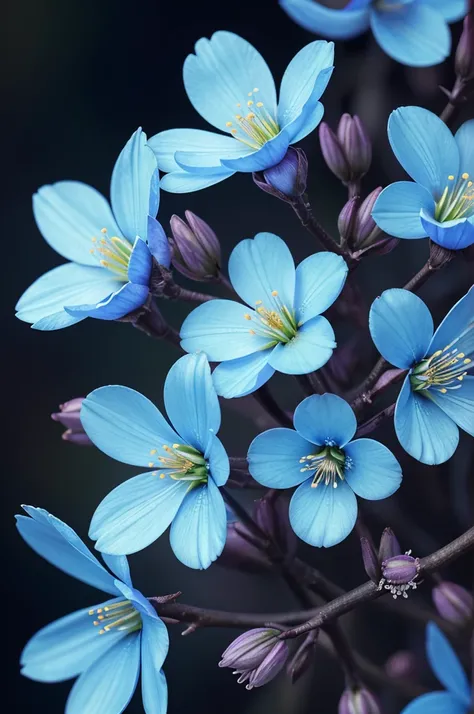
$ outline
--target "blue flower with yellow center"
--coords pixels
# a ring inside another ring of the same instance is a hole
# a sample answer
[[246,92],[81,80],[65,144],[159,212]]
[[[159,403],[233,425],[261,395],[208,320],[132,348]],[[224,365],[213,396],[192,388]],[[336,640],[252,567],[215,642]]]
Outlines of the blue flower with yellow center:
[[106,320],[116,320],[141,307],[148,298],[153,256],[161,264],[168,267],[170,263],[170,250],[165,233],[156,219],[159,203],[158,171],[154,155],[146,142],[146,135],[139,128],[127,143],[119,156],[114,168],[111,181],[111,208],[105,198],[92,187],[77,181],[64,181],[40,188],[32,199],[36,222],[45,240],[61,255],[71,262],[53,269],[42,276],[27,289],[16,306],[18,318],[41,330],[54,330],[70,326],[88,317]]
[[214,371],[213,378],[217,393],[227,398],[239,397],[254,391],[270,379],[275,370],[288,374],[304,374],[318,369],[328,361],[336,345],[334,332],[328,320],[321,315],[338,297],[345,283],[348,268],[344,260],[333,253],[323,252],[307,257],[296,269],[290,251],[282,239],[272,233],[259,233],[255,238],[241,241],[234,249],[229,260],[229,276],[235,291],[247,305],[227,300],[212,300],[196,308],[185,320],[181,328],[182,348],[189,352],[203,350],[210,361],[222,362]]
[[462,249],[474,243],[474,120],[466,121],[453,136],[450,130],[438,116],[421,107],[403,107],[392,112],[388,124],[388,134],[391,146],[399,162],[414,181],[403,181],[392,184],[383,190],[374,205],[372,216],[381,229],[398,238],[415,239],[427,237],[444,248],[454,250]]
[[43,682],[58,682],[78,677],[67,699],[66,714],[121,714],[133,695],[141,674],[143,706],[146,714],[167,714],[167,688],[165,676],[161,668],[166,657],[169,643],[167,629],[147,599],[132,584],[126,557],[103,557],[111,572],[104,568],[70,527],[43,509],[23,506],[28,516],[17,515],[17,527],[22,537],[36,553],[69,575],[109,594],[111,598],[97,605],[74,612],[44,627],[28,642],[21,655],[22,674],[31,679]]
[[369,325],[373,341],[384,358],[396,367],[409,370],[397,400],[394,420],[397,436],[404,449],[417,460],[427,464],[439,464],[450,458],[456,449],[459,441],[459,428],[474,436],[474,377],[468,374],[473,365],[474,343],[474,287],[454,306],[434,332],[433,321],[428,308],[421,299],[412,293],[402,289],[389,289],[374,301],[370,310]]
[[380,46],[387,54],[400,63],[411,66],[428,66],[440,63],[450,54],[451,44],[451,37],[448,24],[462,18],[467,12],[468,0],[350,0],[343,9],[335,9],[324,6],[314,0],[279,0],[280,5],[294,21],[309,31],[331,39],[348,39],[361,34],[370,28]]
[[149,467],[148,471],[132,478],[115,488],[99,505],[92,519],[89,534],[100,552],[117,555],[134,553],[144,548],[161,536],[171,523],[170,542],[175,555],[187,566],[198,569],[207,568],[222,552],[226,537],[226,508],[219,488],[226,483],[230,470],[228,457],[217,435],[221,418],[218,398],[213,385],[209,365],[204,354],[184,355],[168,372],[164,387],[165,408],[174,430],[150,401],[134,390],[119,386],[107,386],[94,391],[82,402],[81,423],[92,442],[108,455],[125,463]]
[[162,132],[151,138],[149,143],[155,153],[160,170],[168,174],[161,181],[162,189],[176,193],[192,192],[217,183],[238,172],[258,172],[275,166],[282,161],[290,145],[301,140],[317,127],[322,118],[324,109],[319,100],[327,85],[333,69],[334,45],[324,41],[313,42],[302,49],[289,64],[282,80],[278,102],[273,77],[265,61],[255,48],[244,39],[230,32],[218,31],[210,39],[202,38],[196,43],[195,52],[187,57],[183,70],[184,85],[189,98],[197,112],[208,122],[227,135],[193,129],[175,129]]

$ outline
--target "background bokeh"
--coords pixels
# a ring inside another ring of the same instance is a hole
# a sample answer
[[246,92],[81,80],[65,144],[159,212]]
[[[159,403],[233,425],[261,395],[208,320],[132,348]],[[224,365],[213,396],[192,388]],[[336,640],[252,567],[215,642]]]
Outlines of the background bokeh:
[[[36,332],[14,318],[14,304],[23,291],[37,276],[62,262],[40,237],[32,216],[31,195],[40,185],[62,179],[81,179],[107,194],[112,166],[124,143],[139,124],[151,135],[168,127],[207,127],[186,99],[181,77],[182,63],[198,38],[226,28],[244,36],[262,52],[278,79],[294,54],[313,37],[290,21],[274,0],[241,0],[237,3],[147,0],[19,0],[3,6],[4,58],[0,65],[3,188],[1,217],[4,249],[2,276],[2,464],[2,629],[8,631],[2,670],[11,711],[61,713],[70,684],[41,685],[19,677],[18,659],[22,646],[36,630],[57,617],[101,599],[99,595],[51,567],[30,551],[15,532],[13,517],[23,502],[43,506],[86,536],[90,516],[103,495],[134,471],[89,448],[80,448],[60,441],[61,428],[48,417],[59,403],[111,382],[134,387],[161,404],[164,375],[179,354],[175,347],[148,338],[127,325],[88,320],[72,328],[54,333]],[[334,712],[344,682],[336,663],[323,653],[314,668],[293,689],[284,678],[250,694],[236,684],[229,671],[217,670],[219,656],[235,632],[209,629],[181,639],[177,626],[171,628],[171,649],[165,666],[170,688],[170,714],[187,710],[235,714]],[[445,103],[437,84],[453,84],[452,61],[433,69],[413,70],[392,63],[367,36],[337,46],[335,72],[324,98],[327,121],[334,123],[343,110],[361,114],[374,140],[374,166],[364,182],[365,192],[403,176],[389,149],[385,130],[388,113],[398,105],[418,103],[439,112]],[[472,521],[472,445],[464,435],[455,458],[439,469],[417,465],[400,451],[390,424],[376,435],[393,448],[406,470],[402,491],[388,503],[365,509],[366,520],[377,538],[385,525],[393,525],[405,547],[423,555],[461,533]],[[166,228],[171,215],[189,208],[209,221],[220,237],[225,258],[239,240],[262,230],[275,231],[289,243],[298,261],[314,250],[313,242],[286,205],[256,189],[249,175],[240,175],[197,194],[181,196],[162,193],[159,217]],[[216,566],[203,573],[188,570],[173,558],[166,537],[131,560],[135,585],[150,595],[182,590],[184,602],[225,609],[269,611],[296,606],[290,595],[276,577],[249,577]],[[346,620],[360,651],[382,665],[391,652],[411,644],[421,650],[422,629],[372,605]],[[383,288],[403,285],[427,258],[427,241],[406,242],[386,257],[370,258],[359,268],[358,279],[368,304]],[[309,192],[319,219],[332,231],[346,192],[322,164],[316,132],[302,143],[310,162]],[[350,588],[365,580],[355,533],[343,544],[325,552],[301,548],[301,552],[344,587]],[[421,293],[439,319],[472,283],[472,264],[460,257],[427,284]],[[223,439],[232,455],[244,455],[256,428],[233,406],[224,406]],[[293,406],[300,397],[290,377],[274,380],[285,402]],[[187,312],[187,306],[166,304],[163,311],[177,328]],[[451,570],[451,576],[467,583],[473,563],[467,559]],[[341,343],[362,328],[342,322],[336,329]],[[368,340],[360,356],[369,367],[376,355]],[[399,711],[400,700],[385,692],[387,713]],[[128,709],[133,714],[143,711],[137,696]],[[429,599],[429,588],[416,597]]]

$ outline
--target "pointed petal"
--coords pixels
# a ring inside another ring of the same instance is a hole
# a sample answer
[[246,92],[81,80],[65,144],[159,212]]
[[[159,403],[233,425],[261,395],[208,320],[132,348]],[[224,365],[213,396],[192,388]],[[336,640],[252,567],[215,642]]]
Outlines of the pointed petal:
[[250,445],[247,458],[251,475],[260,483],[270,488],[289,488],[298,485],[308,478],[308,473],[302,470],[301,457],[311,454],[314,446],[292,429],[282,428],[274,428],[259,434]]
[[279,134],[270,140],[265,142],[262,147],[253,152],[237,158],[226,159],[222,157],[221,164],[230,170],[251,173],[265,170],[278,164],[284,158],[290,143],[290,138],[286,130],[282,130]]
[[304,323],[312,318],[325,312],[335,301],[341,292],[346,280],[348,269],[347,265],[343,258],[333,253],[327,252],[322,252],[308,257],[300,263],[296,270],[295,306],[296,312],[296,319],[298,323]]
[[244,357],[227,361],[217,366],[213,373],[213,380],[217,393],[227,399],[244,396],[253,392],[269,380],[275,371],[268,363],[272,350],[262,350]]
[[313,0],[279,0],[280,5],[295,22],[307,30],[316,34],[333,39],[348,39],[364,32],[369,26],[369,11],[365,8],[358,10],[336,10],[321,5]]
[[281,343],[276,346],[269,357],[269,364],[276,370],[288,374],[304,374],[318,369],[325,364],[330,358],[336,345],[333,328],[325,317],[317,316],[306,322],[299,328],[295,337],[289,342],[285,344]]
[[389,234],[403,239],[417,239],[426,237],[426,231],[422,224],[420,213],[422,209],[434,215],[435,204],[431,194],[428,190],[419,184],[413,182],[401,181],[387,186],[378,197],[372,211],[372,217],[380,228]]
[[290,144],[298,143],[314,130],[320,123],[324,115],[324,105],[318,101],[315,107],[306,105],[298,119],[291,125],[286,128],[288,135],[291,136]]
[[473,219],[458,219],[450,221],[440,222],[433,218],[433,216],[422,210],[421,215],[421,221],[426,234],[430,237],[432,241],[445,248],[451,250],[461,250],[473,244],[474,242],[474,223]]
[[[135,240],[130,258],[128,270],[128,278],[130,282],[149,287],[152,266],[152,256],[149,248],[146,242],[137,237]],[[147,222],[152,219],[147,216]]]
[[165,232],[161,225],[157,220],[148,215],[147,244],[152,255],[159,264],[167,268],[169,268],[171,261],[171,250],[169,242]]
[[116,577],[117,579],[131,587],[132,585],[129,565],[127,557],[123,555],[111,555],[102,553],[102,558],[108,567]]
[[110,295],[104,300],[95,304],[70,305],[65,306],[65,311],[70,315],[81,318],[86,317],[91,317],[104,320],[117,320],[129,314],[143,305],[148,297],[149,289],[148,285],[141,285],[129,282],[124,285]]
[[431,342],[429,349],[430,354],[443,349],[451,344],[455,340],[459,340],[455,343],[458,351],[463,352],[467,358],[474,354],[474,288],[471,288],[466,295],[457,302],[451,309],[445,317],[437,329]]
[[389,449],[377,441],[370,439],[358,439],[346,445],[344,449],[345,455],[351,459],[351,466],[345,470],[345,479],[354,492],[360,497],[370,500],[378,500],[387,498],[397,491],[401,483],[402,475],[400,464]]
[[[160,170],[166,172],[178,171],[182,163],[186,163],[184,154],[195,155],[195,160],[192,161],[191,166],[213,167],[220,167],[220,159],[224,157],[241,156],[246,153],[247,147],[232,136],[217,134],[213,132],[194,129],[173,129],[158,133],[149,140],[148,144],[155,154]],[[178,163],[175,156],[177,152],[182,162]],[[200,155],[201,163],[197,160]]]
[[143,706],[146,714],[166,714],[168,703],[168,691],[166,678],[163,670],[156,675],[153,669],[149,668],[149,663],[142,662],[142,692]]
[[332,394],[313,395],[306,398],[299,404],[294,413],[294,422],[295,428],[301,436],[314,444],[323,445],[332,443],[342,448],[351,440],[355,433],[357,426],[357,420],[351,407],[344,399]]
[[423,4],[427,5],[438,11],[444,18],[449,23],[455,22],[461,19],[466,15],[468,7],[468,0],[423,0]]
[[214,436],[209,444],[205,455],[208,460],[210,474],[215,484],[219,487],[225,485],[230,473],[230,465],[229,458],[225,449],[222,443],[218,438]]
[[202,175],[179,170],[165,175],[161,180],[160,185],[163,190],[173,193],[188,193],[206,188],[216,184],[232,176],[236,172],[223,168],[222,172],[209,175]]
[[312,480],[308,479],[296,489],[290,503],[289,516],[291,525],[298,537],[311,545],[318,547],[330,547],[339,543],[347,537],[354,527],[357,516],[357,500],[351,488],[342,480],[335,489],[331,484],[327,486],[320,484],[317,488],[312,488]]
[[448,389],[446,393],[444,394],[436,390],[429,390],[429,396],[436,405],[462,429],[472,436],[474,436],[474,376],[465,376],[462,382],[462,386],[458,389],[452,390]]
[[465,122],[458,130],[455,135],[455,140],[459,150],[460,158],[460,174],[467,172],[472,177],[474,173],[474,118]]
[[466,714],[466,707],[458,698],[447,692],[430,692],[419,697],[412,701],[408,706],[403,709],[402,714]]
[[427,624],[426,635],[426,649],[429,662],[434,673],[442,685],[454,696],[460,700],[468,708],[470,704],[470,686],[463,668],[455,652],[446,637],[435,623],[431,622]]
[[141,671],[143,704],[146,714],[166,714],[167,708],[167,687],[166,680],[161,668],[168,652],[169,640],[166,627],[161,620],[144,617],[142,630],[141,653]]

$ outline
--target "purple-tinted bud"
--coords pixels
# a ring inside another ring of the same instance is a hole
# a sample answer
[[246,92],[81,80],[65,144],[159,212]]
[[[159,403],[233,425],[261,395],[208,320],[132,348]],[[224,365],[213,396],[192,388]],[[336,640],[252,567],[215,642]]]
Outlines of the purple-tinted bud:
[[414,680],[418,676],[419,670],[417,658],[415,654],[407,650],[400,650],[389,657],[385,664],[385,672],[391,677],[395,679],[410,679]]
[[169,221],[173,237],[172,244],[172,262],[174,267],[185,276],[197,281],[209,281],[218,277],[220,268],[221,254],[219,241],[215,233],[207,223],[190,211],[185,211],[186,222],[174,214]]
[[394,556],[382,562],[382,578],[379,584],[379,589],[385,588],[390,591],[395,599],[399,596],[408,597],[408,589],[417,589],[417,584],[416,580],[419,570],[419,559],[413,557],[408,553]]
[[391,528],[387,527],[383,532],[380,541],[378,557],[380,564],[387,560],[401,554],[402,552],[399,542]]
[[80,411],[84,398],[75,398],[65,403],[60,405],[60,411],[56,413],[51,414],[51,418],[66,427],[66,431],[62,435],[62,439],[79,445],[89,445],[93,444],[83,429],[80,417]]
[[288,504],[284,496],[277,494],[277,496],[265,496],[256,503],[254,511],[254,518],[261,529],[268,535],[271,540],[275,542],[283,553],[288,556],[292,556],[296,552],[297,544],[297,537],[290,525],[288,513],[289,513]]
[[369,578],[374,582],[379,583],[381,576],[381,570],[377,555],[371,541],[365,537],[361,537],[360,539],[364,568]]
[[216,562],[220,566],[236,569],[244,572],[257,573],[272,569],[272,564],[261,550],[251,542],[252,536],[243,524],[238,522],[233,522],[227,524],[227,534],[226,541],[223,552]]
[[471,80],[474,76],[474,23],[473,10],[470,10],[464,19],[463,30],[456,50],[455,59],[455,68],[457,76],[465,80]]
[[362,203],[358,211],[355,223],[354,234],[354,247],[359,249],[371,246],[380,236],[382,232],[372,217],[372,212],[375,202],[382,191],[382,187],[378,187],[370,193]]
[[292,682],[295,683],[308,669],[314,661],[315,647],[318,634],[318,629],[309,633],[288,663],[286,670]]
[[259,666],[272,649],[280,642],[278,638],[280,631],[273,628],[257,628],[248,631],[236,638],[223,653],[221,661],[219,663],[219,667],[227,667],[236,668],[240,670],[249,669],[253,669]]
[[472,595],[464,588],[456,583],[445,581],[436,586],[432,592],[433,602],[440,616],[451,623],[458,625],[462,625],[471,621],[474,616],[474,600]]
[[257,186],[266,192],[286,202],[291,202],[305,193],[307,183],[308,163],[306,155],[303,150],[290,147],[281,162],[274,166],[262,172],[254,173],[253,178]]
[[372,148],[370,140],[366,130],[360,118],[356,115],[352,117],[345,113],[341,118],[338,129],[338,137],[347,161],[351,174],[351,181],[359,180],[366,174],[370,167],[372,159]]
[[285,641],[279,641],[265,658],[258,668],[251,671],[246,688],[249,690],[263,686],[273,679],[283,668],[287,660],[289,652],[288,647]]
[[338,714],[381,714],[380,706],[374,695],[368,689],[346,689],[343,694],[339,703]]
[[351,171],[346,158],[344,151],[338,138],[326,123],[322,122],[319,128],[319,135],[322,154],[329,169],[346,185],[351,179]]
[[338,229],[342,243],[352,245],[354,241],[353,240],[354,229],[356,224],[356,220],[358,211],[358,206],[359,198],[356,196],[346,202],[339,215],[338,220]]

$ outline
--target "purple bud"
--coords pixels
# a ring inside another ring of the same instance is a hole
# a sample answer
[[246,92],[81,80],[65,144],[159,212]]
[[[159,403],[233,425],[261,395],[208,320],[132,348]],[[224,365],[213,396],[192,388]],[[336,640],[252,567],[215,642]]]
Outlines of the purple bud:
[[278,546],[285,555],[294,555],[297,547],[297,537],[290,525],[288,511],[289,513],[288,504],[284,496],[278,494],[275,496],[268,495],[257,501],[255,506],[254,515],[256,521],[259,526]]
[[433,602],[440,616],[451,623],[458,625],[462,625],[468,623],[474,616],[474,600],[472,595],[464,588],[456,583],[445,581],[436,586],[432,592]]
[[51,414],[51,418],[66,427],[66,431],[62,435],[62,439],[79,445],[93,445],[83,428],[80,418],[80,411],[84,398],[75,398],[65,403],[60,405],[60,411],[56,413]]
[[170,220],[170,225],[173,236],[172,247],[172,264],[181,273],[187,277],[197,281],[209,281],[218,277],[220,268],[221,255],[219,241],[215,233],[206,222],[190,211],[185,211],[186,222],[174,214]]
[[240,635],[225,651],[219,664],[220,667],[230,667],[235,670],[233,674],[239,674],[238,683],[247,682],[246,689],[262,686],[274,678],[283,667],[288,657],[289,651],[285,641],[279,640],[280,630],[273,628],[257,628]]
[[416,655],[408,650],[400,650],[389,657],[385,664],[385,672],[391,677],[395,679],[416,679],[419,671],[418,662]]
[[463,30],[456,50],[455,59],[455,68],[457,76],[467,81],[474,77],[474,21],[473,12],[471,9],[464,19]]
[[365,570],[369,578],[375,583],[379,583],[381,576],[381,570],[377,555],[371,541],[365,537],[361,537],[360,539],[363,561]]
[[395,599],[399,596],[408,597],[407,591],[411,588],[416,590],[417,586],[416,580],[419,570],[419,559],[413,557],[409,553],[394,556],[382,562],[382,578],[379,584],[379,590],[384,587],[390,591]]
[[319,135],[322,154],[329,169],[346,185],[351,179],[351,171],[339,139],[325,122],[321,122],[319,129]]
[[266,571],[272,569],[272,564],[261,550],[251,542],[251,535],[243,524],[238,522],[232,522],[227,524],[227,534],[226,541],[223,552],[217,561],[218,565],[239,570],[245,572],[256,573]]
[[338,714],[381,714],[381,710],[378,702],[374,695],[367,689],[346,689],[343,694],[339,703]]
[[257,669],[252,670],[249,677],[246,689],[251,690],[251,689],[263,686],[273,679],[283,668],[287,660],[289,652],[288,647],[285,641],[280,640],[262,662]]
[[378,556],[380,564],[382,563],[390,558],[400,555],[402,551],[397,538],[391,528],[388,527],[384,529],[381,537]]
[[349,167],[351,172],[351,181],[358,181],[366,174],[370,167],[372,159],[372,148],[370,140],[366,130],[362,122],[358,116],[351,117],[345,113],[341,119],[338,129],[338,136]]
[[352,245],[353,243],[353,236],[358,210],[358,206],[359,198],[356,196],[346,202],[339,215],[338,220],[338,229],[342,243]]
[[356,219],[354,233],[354,246],[357,248],[366,248],[372,245],[378,239],[382,232],[372,217],[372,212],[375,202],[382,191],[382,187],[378,187],[369,194],[360,206]]
[[307,183],[308,163],[306,155],[303,150],[290,147],[282,160],[276,165],[262,172],[254,173],[253,178],[257,186],[266,192],[284,201],[291,203],[295,198],[299,197],[305,193]]
[[307,635],[303,642],[289,661],[287,667],[287,672],[292,682],[295,683],[308,669],[312,664],[314,660],[315,646],[318,633],[317,629]]

